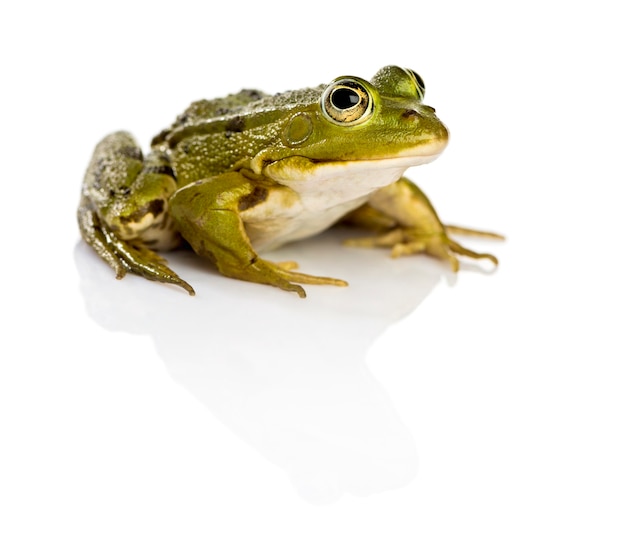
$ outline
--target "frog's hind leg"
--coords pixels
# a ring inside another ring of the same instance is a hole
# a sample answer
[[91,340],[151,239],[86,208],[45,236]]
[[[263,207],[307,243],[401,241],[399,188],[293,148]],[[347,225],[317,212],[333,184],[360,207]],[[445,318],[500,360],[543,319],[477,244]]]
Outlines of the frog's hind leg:
[[350,214],[346,221],[380,232],[377,236],[352,239],[346,241],[346,245],[362,247],[389,247],[393,257],[421,253],[425,253],[448,262],[453,271],[458,271],[460,265],[458,257],[462,256],[474,259],[486,259],[497,266],[498,260],[493,254],[476,252],[464,247],[448,235],[455,234],[501,240],[503,236],[499,234],[443,224],[426,195],[414,184],[406,178],[402,178],[396,182],[379,190],[370,197],[367,204]]
[[117,278],[120,279],[132,268],[126,262],[116,254],[114,249],[110,244],[110,239],[109,234],[102,226],[96,213],[90,206],[89,199],[82,195],[80,205],[77,212],[77,218],[80,231],[82,236],[86,243],[90,245],[102,259],[114,269]]
[[78,224],[83,238],[114,270],[118,279],[131,272],[152,280],[178,285],[193,295],[195,290],[166,266],[165,260],[149,248],[156,247],[168,249],[174,246],[178,240],[168,213],[167,200],[176,187],[169,164],[163,155],[151,154],[144,160],[140,148],[132,137],[123,131],[106,136],[96,148],[84,179],[81,200],[77,213]]
[[178,285],[186,290],[191,295],[195,295],[194,289],[174,272],[165,265],[165,260],[154,251],[136,244],[130,244],[120,239],[107,227],[101,223],[95,211],[81,203],[78,212],[78,221],[80,230],[84,240],[92,247],[101,258],[115,270],[116,278],[121,279],[129,272],[137,274],[151,280]]

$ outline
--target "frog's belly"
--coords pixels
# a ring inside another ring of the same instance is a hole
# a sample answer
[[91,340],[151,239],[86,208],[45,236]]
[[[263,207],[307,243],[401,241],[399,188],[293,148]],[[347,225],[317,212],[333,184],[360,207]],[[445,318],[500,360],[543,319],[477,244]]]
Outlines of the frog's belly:
[[255,250],[261,252],[277,248],[287,243],[303,239],[320,233],[330,227],[351,211],[366,202],[367,198],[363,197],[355,200],[321,210],[315,211],[306,210],[301,206],[302,210],[291,210],[296,207],[290,207],[282,216],[269,218],[263,221],[249,222],[245,224],[247,233]]
[[258,251],[273,249],[286,243],[315,235],[330,227],[348,213],[366,202],[370,195],[382,188],[397,181],[408,167],[421,164],[434,159],[436,155],[416,157],[406,157],[382,160],[318,164],[312,172],[309,168],[302,175],[290,168],[288,175],[272,170],[265,170],[268,176],[286,188],[278,188],[271,192],[266,202],[246,213],[242,214],[248,235],[254,248]]

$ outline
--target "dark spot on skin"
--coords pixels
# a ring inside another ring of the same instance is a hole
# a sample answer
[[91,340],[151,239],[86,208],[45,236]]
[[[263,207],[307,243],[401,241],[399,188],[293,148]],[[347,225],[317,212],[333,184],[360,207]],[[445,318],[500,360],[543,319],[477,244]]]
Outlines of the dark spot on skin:
[[228,115],[232,112],[231,111],[229,108],[221,107],[215,110],[215,115],[217,116]]
[[155,199],[150,202],[147,207],[147,212],[149,212],[155,215],[155,216],[163,212],[164,208],[164,200],[160,199]]
[[407,119],[413,117],[419,117],[419,113],[416,110],[412,109],[407,109],[402,113],[402,117]]
[[190,148],[188,144],[186,143],[182,143],[180,147],[181,151],[186,154],[189,154],[190,150]]
[[254,256],[250,258],[249,263],[251,266],[255,264],[259,259],[260,258],[256,255],[254,255]]
[[225,128],[226,132],[243,132],[245,128],[245,123],[244,119],[240,116],[235,116],[226,123]]
[[146,205],[129,216],[120,216],[120,222],[124,224],[133,222],[140,221],[149,213],[152,213],[155,217],[159,215],[164,209],[164,200],[160,199],[155,199]]
[[150,166],[145,168],[144,171],[145,174],[158,174],[167,175],[174,178],[174,172],[171,166],[163,165],[161,166]]
[[110,198],[117,197],[126,197],[131,194],[131,190],[132,189],[127,186],[122,186],[117,188],[117,190],[113,189],[109,189],[109,196]]
[[143,160],[142,152],[140,148],[132,146],[127,146],[119,149],[118,153],[122,156],[141,161]]
[[165,129],[151,139],[151,146],[159,145],[165,141],[170,132],[170,130],[169,129]]
[[268,196],[268,190],[257,185],[251,193],[240,198],[238,205],[238,210],[242,212],[266,200]]
[[248,97],[252,100],[257,100],[261,99],[263,95],[257,90],[242,90],[242,93]]

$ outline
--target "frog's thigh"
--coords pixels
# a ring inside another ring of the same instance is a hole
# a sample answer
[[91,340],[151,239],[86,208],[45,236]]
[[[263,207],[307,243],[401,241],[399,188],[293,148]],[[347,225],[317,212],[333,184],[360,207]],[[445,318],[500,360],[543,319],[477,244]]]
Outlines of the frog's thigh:
[[100,220],[124,240],[141,239],[144,232],[167,218],[167,200],[177,188],[173,173],[166,156],[153,152],[144,159],[139,146],[131,135],[125,132],[118,132],[105,137],[96,147],[84,179],[82,207],[87,207],[96,212]]
[[112,212],[109,208],[114,204],[116,194],[125,183],[134,181],[143,167],[143,158],[141,150],[132,136],[125,132],[117,132],[107,136],[96,146],[83,181],[81,201],[77,213],[79,228],[84,239],[116,272],[118,278],[123,277],[130,268],[121,256],[117,254],[109,238],[114,235],[106,223],[106,212]]

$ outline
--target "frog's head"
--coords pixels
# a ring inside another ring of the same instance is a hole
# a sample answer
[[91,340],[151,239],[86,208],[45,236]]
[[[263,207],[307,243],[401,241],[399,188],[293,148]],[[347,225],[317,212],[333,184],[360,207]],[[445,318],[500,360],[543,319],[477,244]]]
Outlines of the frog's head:
[[428,162],[436,158],[447,145],[448,131],[437,117],[433,108],[423,103],[425,84],[415,71],[394,66],[388,66],[378,71],[370,82],[354,76],[339,76],[328,85],[321,87],[317,101],[293,107],[283,119],[284,123],[281,132],[281,143],[266,148],[252,161],[252,167],[259,171],[269,165],[266,170],[273,178],[297,180],[300,169],[303,176],[309,176],[313,168],[339,166],[348,163],[359,163],[363,166],[406,168]]

